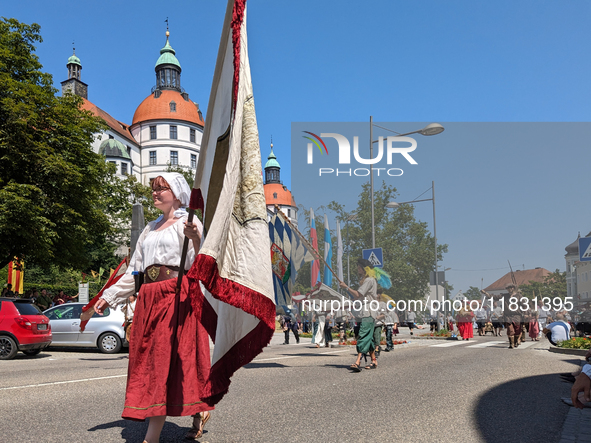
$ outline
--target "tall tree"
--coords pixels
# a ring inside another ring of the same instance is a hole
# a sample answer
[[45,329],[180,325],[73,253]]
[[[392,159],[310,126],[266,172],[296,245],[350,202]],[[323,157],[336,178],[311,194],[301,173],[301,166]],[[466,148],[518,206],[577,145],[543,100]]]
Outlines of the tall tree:
[[470,286],[468,290],[463,293],[464,296],[471,300],[480,300],[482,299],[482,295],[479,288],[478,287]]
[[36,43],[42,42],[39,24],[26,25],[14,19],[1,18],[0,23],[0,239],[0,268],[5,266],[14,256],[24,257],[27,262],[46,266],[53,264],[63,267],[81,268],[88,262],[85,248],[94,238],[103,236],[111,230],[108,216],[102,211],[99,202],[101,193],[111,178],[105,160],[91,149],[94,134],[104,128],[102,121],[80,108],[81,98],[71,95],[57,98],[51,75],[42,71],[42,66],[34,52]]
[[[397,193],[395,188],[383,182],[379,190],[374,191],[374,211],[376,247],[383,247],[384,270],[391,276],[393,287],[387,293],[397,300],[419,299],[425,296],[429,288],[429,275],[434,269],[434,238],[427,229],[427,223],[417,221],[414,216],[414,205],[402,205],[397,210],[386,209],[386,204],[396,198]],[[362,249],[372,248],[371,227],[371,204],[369,183],[364,183],[357,207],[353,212],[358,216],[349,222],[349,246],[351,250],[351,282],[357,284],[356,259],[362,257]],[[328,205],[329,210],[335,211],[342,224],[352,212],[346,212],[343,206],[334,201]],[[447,252],[447,245],[441,243],[438,247],[438,259],[442,260],[443,253]]]

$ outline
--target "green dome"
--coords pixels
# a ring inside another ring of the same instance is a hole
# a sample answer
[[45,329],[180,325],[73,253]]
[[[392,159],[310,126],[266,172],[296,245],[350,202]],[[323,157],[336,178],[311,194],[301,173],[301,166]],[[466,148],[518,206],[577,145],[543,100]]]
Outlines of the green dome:
[[81,66],[80,60],[74,53],[73,55],[69,57],[67,65],[68,64],[76,64],[80,66]]
[[276,157],[273,152],[273,145],[271,145],[271,152],[269,156],[268,155],[268,160],[265,165],[265,169],[271,167],[273,167],[280,168],[280,164],[277,162]]
[[101,143],[98,153],[107,157],[118,157],[123,158],[127,160],[131,160],[126,147],[124,144],[114,139],[109,138]]
[[181,66],[175,55],[175,50],[170,46],[167,35],[167,40],[165,46],[160,50],[160,54],[161,54],[156,63],[155,68],[158,68],[158,66],[166,64],[171,64],[176,66],[181,70]]

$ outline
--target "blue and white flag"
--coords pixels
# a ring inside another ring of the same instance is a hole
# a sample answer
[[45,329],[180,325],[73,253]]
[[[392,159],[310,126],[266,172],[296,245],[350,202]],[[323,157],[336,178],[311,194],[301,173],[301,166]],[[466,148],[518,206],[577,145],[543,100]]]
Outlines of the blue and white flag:
[[325,263],[323,279],[324,284],[330,287],[332,284],[332,272],[329,268],[332,260],[332,244],[328,222],[327,216],[328,215],[324,214],[324,259]]
[[337,275],[340,281],[344,281],[343,274],[343,246],[341,234],[340,223],[337,219],[336,223],[337,235],[337,246],[336,250],[337,258]]
[[284,218],[282,213],[278,213],[273,216],[269,222],[269,229],[273,280],[276,304],[278,305],[289,305],[292,303],[291,296],[296,280],[297,273],[305,262],[309,262],[313,260],[313,255],[304,244],[301,238],[301,234],[291,227]]

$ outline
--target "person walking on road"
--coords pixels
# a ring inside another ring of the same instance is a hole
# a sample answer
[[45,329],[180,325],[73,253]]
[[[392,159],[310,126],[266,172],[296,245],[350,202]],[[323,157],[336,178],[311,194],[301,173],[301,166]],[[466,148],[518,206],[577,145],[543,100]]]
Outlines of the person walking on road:
[[366,259],[358,259],[357,264],[357,270],[360,281],[360,285],[358,290],[354,290],[348,286],[343,282],[340,283],[340,287],[346,289],[349,294],[356,299],[362,302],[363,306],[358,315],[361,317],[361,321],[358,336],[356,349],[358,354],[356,361],[350,368],[353,372],[361,372],[360,366],[362,355],[368,353],[370,354],[372,362],[366,369],[377,369],[377,360],[375,355],[374,340],[373,334],[374,332],[374,320],[368,307],[372,300],[377,300],[377,282],[375,278],[369,275],[371,270],[374,268],[370,261]]

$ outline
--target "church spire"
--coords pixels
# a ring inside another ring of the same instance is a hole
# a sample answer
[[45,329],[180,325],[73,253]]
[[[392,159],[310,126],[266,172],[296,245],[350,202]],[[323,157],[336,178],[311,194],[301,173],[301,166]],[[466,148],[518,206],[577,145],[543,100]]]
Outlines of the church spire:
[[68,76],[67,80],[61,82],[62,88],[62,95],[66,93],[70,93],[87,99],[88,93],[88,85],[81,81],[81,73],[82,67],[80,59],[76,56],[74,44],[73,42],[73,54],[69,57],[67,62]]

